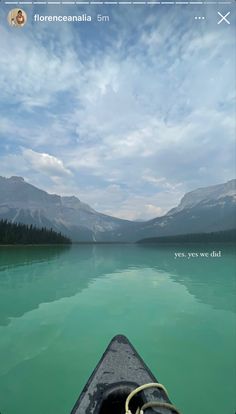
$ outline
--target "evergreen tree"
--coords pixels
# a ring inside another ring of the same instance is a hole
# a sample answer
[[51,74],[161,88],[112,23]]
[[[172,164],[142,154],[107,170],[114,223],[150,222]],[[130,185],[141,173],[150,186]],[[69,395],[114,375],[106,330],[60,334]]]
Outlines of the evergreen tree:
[[0,220],[0,244],[69,244],[72,242],[68,237],[64,236],[60,233],[53,231],[53,229],[42,228],[38,228],[32,225],[27,225],[19,223],[12,223],[6,220]]
[[227,242],[234,243],[236,240],[236,229],[231,229],[229,230],[222,231],[207,233],[194,233],[184,234],[169,236],[156,237],[143,239],[137,242],[140,243],[158,243],[162,244],[167,243],[185,243],[218,242],[223,242],[221,243]]

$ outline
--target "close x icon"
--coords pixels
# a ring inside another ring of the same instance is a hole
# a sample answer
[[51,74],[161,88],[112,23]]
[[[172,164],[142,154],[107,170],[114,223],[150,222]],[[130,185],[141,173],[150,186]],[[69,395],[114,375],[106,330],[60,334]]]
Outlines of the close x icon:
[[217,23],[218,25],[222,23],[226,23],[226,24],[230,25],[230,21],[226,18],[230,15],[230,12],[228,12],[224,15],[218,11],[219,12],[217,12],[220,17],[220,19]]

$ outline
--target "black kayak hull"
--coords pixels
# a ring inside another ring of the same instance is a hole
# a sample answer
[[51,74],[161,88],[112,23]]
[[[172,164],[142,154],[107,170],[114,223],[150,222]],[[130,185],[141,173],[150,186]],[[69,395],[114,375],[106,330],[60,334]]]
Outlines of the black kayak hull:
[[[111,341],[80,395],[71,413],[72,414],[125,414],[125,400],[131,391],[143,384],[157,382],[157,380],[135,349],[125,336],[121,335],[117,335]],[[132,412],[136,411],[137,407],[148,401],[157,400],[164,402],[170,402],[163,390],[153,389],[142,392],[133,398],[130,405]],[[145,414],[171,414],[170,410],[158,408],[145,410]]]

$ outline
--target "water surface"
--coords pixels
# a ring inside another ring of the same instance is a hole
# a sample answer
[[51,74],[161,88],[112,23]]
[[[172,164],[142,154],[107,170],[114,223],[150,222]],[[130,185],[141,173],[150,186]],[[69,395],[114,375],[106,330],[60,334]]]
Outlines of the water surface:
[[235,324],[235,259],[231,247],[221,246],[221,257],[210,258],[174,259],[174,251],[205,251],[220,250],[210,245],[185,247],[169,246],[164,247],[127,245],[79,245],[70,247],[0,247],[0,414],[69,414],[80,391],[111,338],[119,332],[127,335],[156,376],[167,388],[173,402],[186,414],[234,414],[236,409],[235,395],[236,381],[235,367],[236,363],[235,350],[236,337]]

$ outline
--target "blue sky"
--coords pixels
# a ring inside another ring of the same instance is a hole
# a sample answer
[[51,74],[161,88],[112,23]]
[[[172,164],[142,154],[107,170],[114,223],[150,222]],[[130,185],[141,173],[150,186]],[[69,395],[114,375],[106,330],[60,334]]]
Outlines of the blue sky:
[[[213,6],[206,7],[166,6],[91,6],[87,8],[67,6],[23,6],[28,15],[28,24],[22,29],[11,29],[5,22],[10,7],[4,6],[0,14],[0,50],[0,176],[20,175],[31,183],[50,192],[65,195],[74,194],[100,212],[128,219],[147,219],[162,215],[178,203],[183,194],[196,188],[220,183],[235,177],[235,28],[235,14],[231,11],[231,25],[223,24],[217,26],[217,9]],[[110,15],[110,23],[32,23],[33,14],[59,14],[67,15],[85,12],[95,17],[97,13]],[[193,16],[200,15],[203,9],[206,21],[196,21]],[[221,6],[221,12],[227,11],[230,6]]]

